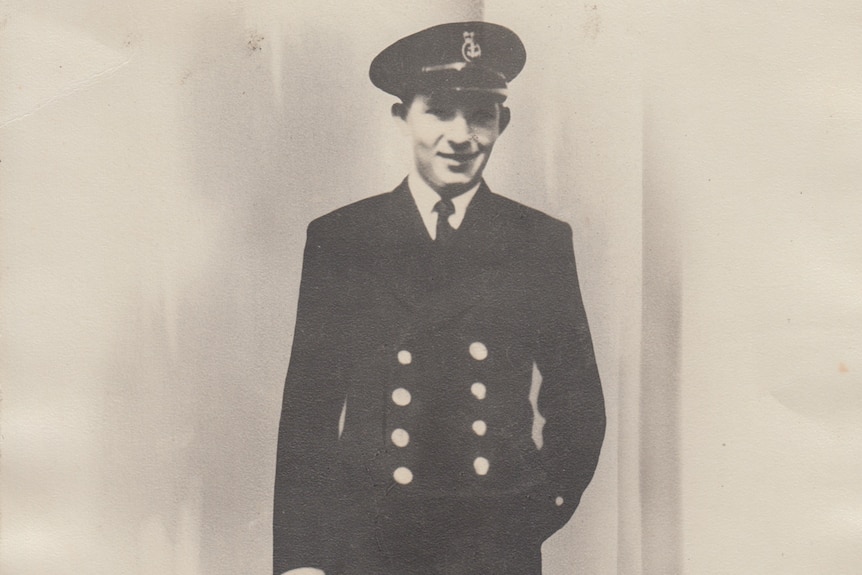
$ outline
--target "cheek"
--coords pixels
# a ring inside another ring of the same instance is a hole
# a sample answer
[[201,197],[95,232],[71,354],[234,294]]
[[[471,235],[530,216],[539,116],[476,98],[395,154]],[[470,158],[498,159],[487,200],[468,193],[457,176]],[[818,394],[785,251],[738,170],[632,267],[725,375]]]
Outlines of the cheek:
[[416,153],[422,157],[427,158],[431,156],[434,148],[433,143],[430,142],[424,139],[416,139],[414,148]]
[[477,123],[470,125],[470,131],[473,136],[473,139],[481,144],[490,145],[494,143],[501,134],[496,122]]
[[415,148],[420,149],[427,147],[428,143],[428,138],[423,132],[419,131],[415,131],[412,135],[413,143]]
[[432,142],[430,142],[426,139],[416,137],[414,141],[413,151],[415,158],[424,164],[429,164],[434,160],[436,152],[435,151],[436,149]]
[[474,139],[482,146],[489,147],[494,144],[499,135],[498,129],[494,127],[478,127],[473,130]]
[[443,132],[440,125],[431,118],[422,118],[421,120],[417,120],[414,126],[413,132],[414,140],[418,145],[429,147],[434,145],[440,138]]

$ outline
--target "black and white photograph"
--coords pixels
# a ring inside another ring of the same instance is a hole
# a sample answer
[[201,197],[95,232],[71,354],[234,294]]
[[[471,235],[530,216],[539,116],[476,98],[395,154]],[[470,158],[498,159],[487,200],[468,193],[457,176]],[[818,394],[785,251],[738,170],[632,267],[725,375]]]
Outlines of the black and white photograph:
[[862,8],[855,3],[610,2],[213,0],[209,2],[7,0],[0,9],[0,572],[15,575],[62,573],[106,575],[856,575],[862,571],[862,225]]

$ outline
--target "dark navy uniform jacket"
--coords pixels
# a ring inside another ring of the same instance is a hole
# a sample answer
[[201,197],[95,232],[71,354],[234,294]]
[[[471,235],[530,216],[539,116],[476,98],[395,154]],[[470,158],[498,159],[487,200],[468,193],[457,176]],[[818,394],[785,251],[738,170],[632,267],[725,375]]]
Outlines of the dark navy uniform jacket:
[[[427,555],[412,573],[447,573],[445,563],[474,574],[484,572],[479,564],[505,552],[536,569],[541,542],[569,520],[594,473],[605,429],[603,397],[577,276],[569,225],[493,193],[482,183],[448,245],[438,245],[429,237],[405,182],[392,192],[362,200],[313,221],[308,228],[294,340],[285,387],[279,435],[274,508],[274,573],[302,566],[323,568],[329,574],[361,572],[360,564],[379,571],[403,550]],[[545,421],[540,442],[533,441],[534,412],[528,396],[536,376],[542,378],[537,407]]]

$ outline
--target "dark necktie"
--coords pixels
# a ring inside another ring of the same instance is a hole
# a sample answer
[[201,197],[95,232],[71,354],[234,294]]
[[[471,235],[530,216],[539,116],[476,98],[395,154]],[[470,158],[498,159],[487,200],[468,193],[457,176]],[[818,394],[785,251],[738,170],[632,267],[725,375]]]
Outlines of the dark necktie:
[[436,242],[442,245],[448,242],[455,230],[450,225],[448,219],[455,211],[454,205],[451,199],[447,198],[443,198],[435,204],[433,209],[438,215],[436,227]]

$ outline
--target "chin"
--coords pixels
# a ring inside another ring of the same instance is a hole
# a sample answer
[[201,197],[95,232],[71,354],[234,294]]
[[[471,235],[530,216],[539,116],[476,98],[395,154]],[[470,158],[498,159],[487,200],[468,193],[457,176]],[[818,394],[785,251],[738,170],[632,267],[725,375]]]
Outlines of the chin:
[[478,178],[471,174],[454,174],[450,173],[445,177],[439,180],[446,186],[463,186],[470,187],[478,181]]

